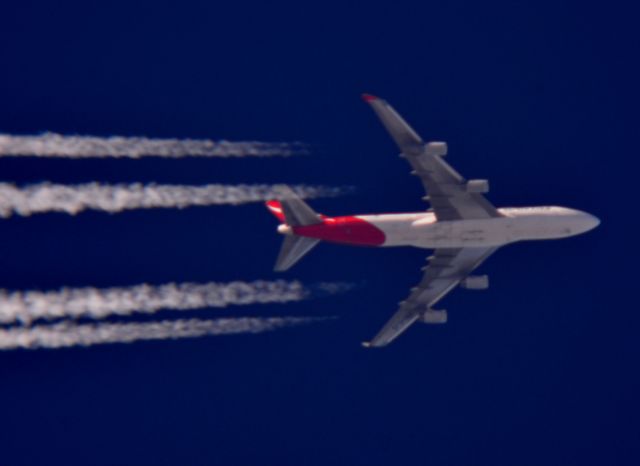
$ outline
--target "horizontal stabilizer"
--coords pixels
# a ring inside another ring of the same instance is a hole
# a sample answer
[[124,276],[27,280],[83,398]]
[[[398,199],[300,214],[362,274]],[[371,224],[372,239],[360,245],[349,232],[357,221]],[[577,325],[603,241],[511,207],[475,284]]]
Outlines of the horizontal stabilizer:
[[298,236],[286,235],[278,256],[274,270],[277,271],[284,271],[289,269],[313,248],[320,240],[316,239]]
[[282,212],[286,224],[290,226],[303,226],[317,224],[322,222],[320,215],[315,212],[312,208],[299,197],[295,193],[292,189],[287,186],[281,186],[279,199]]

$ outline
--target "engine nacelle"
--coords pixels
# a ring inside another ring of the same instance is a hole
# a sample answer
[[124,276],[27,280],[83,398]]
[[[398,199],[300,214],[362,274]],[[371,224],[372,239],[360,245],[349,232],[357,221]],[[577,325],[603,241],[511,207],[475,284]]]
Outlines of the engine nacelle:
[[443,157],[446,156],[448,148],[446,142],[430,142],[426,144],[425,148],[427,155],[434,155]]
[[489,184],[488,180],[484,179],[476,179],[467,181],[466,186],[466,191],[470,193],[485,193],[489,192]]
[[476,276],[469,276],[465,278],[465,279],[461,281],[460,286],[466,289],[475,290],[483,290],[489,288],[489,279],[487,275],[480,275]]
[[429,309],[423,313],[420,318],[420,321],[426,324],[445,324],[447,321],[447,310],[439,310]]

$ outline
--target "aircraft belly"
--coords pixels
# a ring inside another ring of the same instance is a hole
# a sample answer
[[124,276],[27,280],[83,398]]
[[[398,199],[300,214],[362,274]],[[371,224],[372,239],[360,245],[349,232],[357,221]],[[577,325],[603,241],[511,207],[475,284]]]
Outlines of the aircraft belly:
[[417,230],[426,229],[422,238],[422,247],[437,248],[493,247],[505,244],[512,241],[510,223],[509,219],[497,218],[489,219],[450,221],[438,222],[425,228],[419,225],[415,226]]
[[510,219],[502,218],[497,218],[476,220],[436,221],[432,218],[423,216],[413,219],[405,219],[394,221],[386,218],[384,222],[366,219],[385,232],[385,241],[383,246],[411,246],[430,249],[443,248],[486,247],[498,246],[520,239],[513,236]]
[[417,220],[426,218],[429,214],[423,213],[417,213],[413,214],[396,214],[364,215],[357,217],[373,225],[383,232],[385,237],[385,241],[381,246],[385,247],[404,246],[416,246],[417,236],[412,232],[411,225]]
[[[565,217],[554,215],[534,215],[518,216],[513,214],[518,210],[512,209],[506,217],[468,220],[436,221],[432,214],[393,214],[366,216],[359,217],[384,232],[385,240],[381,246],[410,246],[429,249],[444,248],[493,247],[523,240],[546,239],[566,237],[581,231],[581,225],[575,226]],[[573,223],[587,222],[580,218]]]

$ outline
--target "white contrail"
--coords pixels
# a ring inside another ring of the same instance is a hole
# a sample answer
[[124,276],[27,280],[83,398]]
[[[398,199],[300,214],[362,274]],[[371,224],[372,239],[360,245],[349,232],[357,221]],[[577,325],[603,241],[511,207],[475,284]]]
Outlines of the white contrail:
[[[79,185],[63,185],[47,183],[19,186],[9,183],[0,183],[0,217],[6,218],[16,214],[24,216],[45,212],[65,212],[72,215],[85,210],[97,210],[114,213],[132,209],[167,208],[183,208],[193,206],[206,206],[226,204],[235,205],[278,198],[283,185],[256,184],[252,185],[235,185],[213,184],[200,186],[144,184],[139,183],[110,185],[93,182]],[[350,188],[339,187],[299,185],[292,187],[301,198],[332,197],[348,193]]]
[[128,343],[144,340],[156,340],[190,338],[214,335],[266,332],[287,326],[299,325],[327,319],[325,318],[291,317],[244,318],[224,318],[212,320],[189,319],[148,322],[81,324],[66,322],[50,325],[40,325],[29,327],[0,328],[0,350],[50,348],[55,348],[114,343]]
[[154,139],[143,137],[124,137],[118,136],[104,137],[69,135],[67,136],[49,132],[39,135],[18,135],[0,134],[0,156],[22,156],[80,158],[137,158],[150,156],[170,158],[191,157],[251,157],[285,156],[306,153],[305,147],[299,143],[269,143],[253,141],[244,142],[214,141],[206,139]]
[[147,284],[128,287],[98,288],[91,287],[81,288],[64,288],[53,291],[14,291],[0,290],[0,324],[9,324],[19,322],[28,325],[39,319],[52,320],[62,318],[87,318],[100,319],[115,315],[125,316],[137,313],[152,313],[162,310],[189,310],[236,305],[246,305],[300,301],[318,294],[335,294],[348,290],[350,286],[344,283],[325,283],[307,288],[301,282],[284,280],[268,281],[259,280],[251,282],[236,281],[227,283],[172,283],[154,286]]

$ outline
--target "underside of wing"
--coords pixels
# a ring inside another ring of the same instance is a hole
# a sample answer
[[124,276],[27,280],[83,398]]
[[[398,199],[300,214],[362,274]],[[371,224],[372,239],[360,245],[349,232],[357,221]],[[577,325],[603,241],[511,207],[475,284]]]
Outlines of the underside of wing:
[[369,103],[402,152],[402,156],[407,159],[413,169],[412,174],[419,176],[427,193],[424,199],[428,200],[438,220],[480,219],[500,216],[497,210],[482,194],[488,191],[488,182],[484,180],[466,180],[448,164],[443,159],[447,152],[446,143],[438,142],[432,142],[425,145],[422,139],[400,115],[385,100],[365,94],[364,99]]
[[430,203],[438,220],[484,219],[484,218],[500,217],[499,211],[481,194],[488,191],[488,182],[484,180],[475,180],[467,181],[448,164],[444,160],[439,154],[446,151],[445,143],[428,143],[421,155],[405,155],[413,169],[412,174],[419,177],[427,194],[424,199]]
[[403,153],[420,153],[424,144],[422,139],[408,123],[384,100],[364,93],[363,98],[372,108],[382,123]]
[[454,288],[498,248],[459,248],[457,249],[437,249],[429,259],[429,264],[424,270],[424,274],[420,283],[412,289],[412,292],[408,298],[400,303],[400,308],[375,337],[369,342],[364,344],[368,347],[380,347],[389,344],[415,322],[420,319],[428,323],[446,323],[446,311],[436,311],[431,308]]

